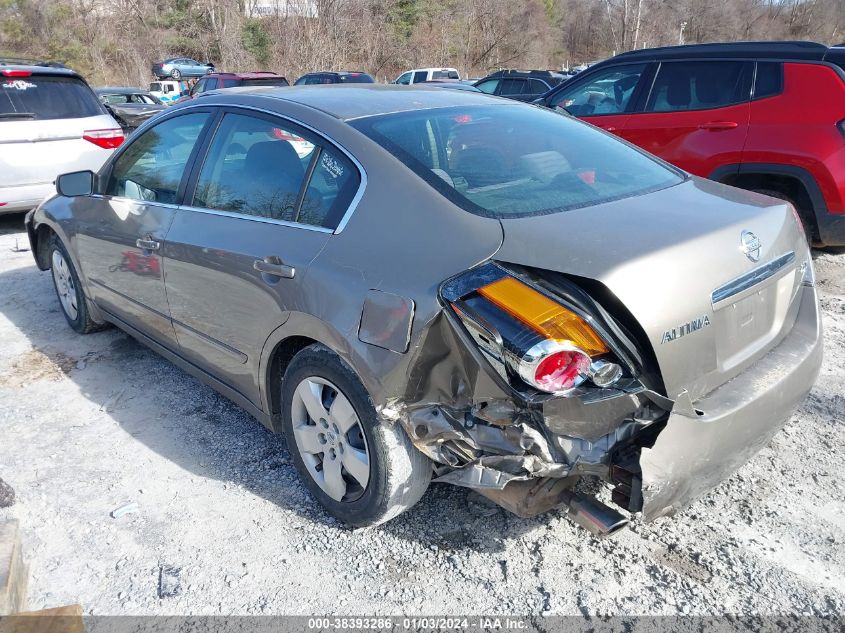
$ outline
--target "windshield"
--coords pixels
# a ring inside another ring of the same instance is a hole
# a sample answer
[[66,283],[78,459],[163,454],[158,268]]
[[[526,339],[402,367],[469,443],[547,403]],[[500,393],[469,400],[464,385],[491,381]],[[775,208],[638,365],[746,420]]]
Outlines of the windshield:
[[0,78],[0,121],[21,118],[32,120],[47,120],[80,118],[101,115],[103,111],[96,97],[90,88],[83,81],[69,77],[42,76],[33,75],[19,78]]
[[684,180],[682,174],[644,153],[571,117],[540,108],[523,105],[496,105],[415,111],[358,119],[351,124],[386,149],[453,202],[478,215],[501,218],[544,214],[597,204],[674,185]]

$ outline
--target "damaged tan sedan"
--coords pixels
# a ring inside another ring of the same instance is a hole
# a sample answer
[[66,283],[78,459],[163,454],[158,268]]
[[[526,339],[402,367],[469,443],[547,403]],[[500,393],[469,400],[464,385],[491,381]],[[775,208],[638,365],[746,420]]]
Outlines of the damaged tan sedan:
[[27,226],[37,264],[51,272],[66,320],[80,334],[114,323],[232,399],[274,431],[283,432],[306,486],[334,517],[358,526],[386,521],[419,501],[431,480],[473,488],[522,516],[565,506],[574,520],[596,533],[608,534],[625,525],[626,516],[582,491],[581,478],[604,483],[615,505],[650,519],[675,512],[723,479],[771,439],[812,387],[821,363],[822,347],[813,265],[795,210],[782,201],[694,178],[601,131],[564,115],[471,93],[407,87],[345,86],[225,91],[175,107],[141,127],[98,173],[80,172],[59,177],[58,194],[27,216]]

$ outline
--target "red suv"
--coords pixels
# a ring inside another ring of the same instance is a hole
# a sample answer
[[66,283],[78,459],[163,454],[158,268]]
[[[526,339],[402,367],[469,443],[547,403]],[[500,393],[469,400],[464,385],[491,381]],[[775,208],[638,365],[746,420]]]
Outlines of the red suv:
[[285,77],[269,71],[238,73],[217,72],[209,74],[198,80],[186,96],[179,100],[179,102],[194,98],[203,92],[218,89],[245,86],[289,86],[289,83]]
[[748,42],[740,43],[691,45],[626,52],[589,68],[535,102],[549,107],[559,108],[614,133],[693,174],[791,201],[800,214],[813,241],[820,244],[845,245],[845,45],[832,47],[810,42]]

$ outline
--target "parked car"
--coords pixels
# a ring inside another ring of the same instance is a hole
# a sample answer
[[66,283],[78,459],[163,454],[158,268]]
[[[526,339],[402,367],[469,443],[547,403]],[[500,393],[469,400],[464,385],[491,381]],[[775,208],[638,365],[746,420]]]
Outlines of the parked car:
[[204,92],[212,90],[248,86],[289,86],[289,82],[284,76],[268,71],[258,71],[256,72],[230,73],[212,73],[197,81],[187,94],[182,97],[180,101],[193,99]]
[[347,83],[376,83],[372,76],[366,73],[358,71],[341,71],[339,72],[314,72],[308,73],[298,78],[294,85],[332,84]]
[[474,92],[482,92],[474,86],[458,80],[450,80],[442,79],[440,80],[435,80],[423,82],[418,85],[423,86],[427,86],[451,89]]
[[97,170],[123,140],[124,134],[117,122],[108,114],[84,79],[74,71],[50,65],[24,65],[0,63],[0,182],[0,213],[27,211],[47,196],[55,193],[54,181],[60,173],[79,170]]
[[[352,85],[329,90],[306,86],[256,91],[221,91],[172,108],[143,125],[97,174],[85,171],[59,176],[56,195],[25,218],[38,268],[50,269],[67,324],[82,334],[113,322],[233,400],[273,430],[284,432],[294,462],[309,490],[335,517],[357,526],[386,521],[414,504],[434,479],[474,488],[522,516],[563,505],[579,523],[602,535],[625,525],[625,516],[572,485],[583,477],[613,487],[613,502],[648,519],[676,512],[745,462],[780,429],[813,385],[823,359],[820,317],[811,255],[794,210],[783,201],[694,177],[568,115],[458,90]],[[306,138],[313,151],[299,157],[284,135]]]
[[548,107],[563,109],[632,142],[691,173],[742,188],[759,191],[788,201],[796,207],[812,242],[831,245],[845,245],[845,46],[831,47],[804,41],[691,45],[627,52],[594,66],[543,97],[539,102]]
[[570,77],[563,74],[546,70],[499,70],[472,84],[483,92],[516,100],[530,102],[541,96]]
[[214,71],[214,66],[211,62],[206,63],[202,63],[190,58],[181,57],[177,57],[154,63],[151,68],[153,75],[159,79],[171,78],[177,81],[185,77],[201,77]]
[[161,81],[151,82],[149,86],[149,91],[151,95],[157,98],[166,105],[173,105],[184,96],[189,93],[189,88],[187,82],[183,81],[173,81],[163,80]]
[[119,87],[103,87],[94,90],[111,115],[118,121],[125,132],[132,131],[145,121],[166,108],[160,100],[147,91],[135,88]]
[[453,68],[422,68],[408,71],[402,74],[395,80],[390,83],[404,85],[408,85],[440,79],[461,79],[457,70]]

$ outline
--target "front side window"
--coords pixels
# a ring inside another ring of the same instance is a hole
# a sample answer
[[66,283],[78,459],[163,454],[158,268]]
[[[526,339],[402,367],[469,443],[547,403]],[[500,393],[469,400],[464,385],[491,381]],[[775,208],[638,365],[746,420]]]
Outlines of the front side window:
[[397,84],[406,85],[410,84],[410,82],[412,74],[409,72],[402,74],[396,81]]
[[474,86],[481,91],[487,94],[494,94],[499,83],[500,79],[490,79],[477,84]]
[[549,90],[549,86],[541,80],[535,79],[530,79],[530,87],[529,89],[531,94],[543,94]]
[[179,116],[166,120],[141,134],[121,154],[112,167],[105,194],[143,201],[173,204],[188,161],[204,126],[210,114],[203,112]]
[[502,83],[502,87],[500,93],[502,95],[517,95],[522,94],[527,82],[523,79],[505,79]]
[[632,64],[609,68],[594,74],[587,80],[575,86],[565,88],[555,94],[549,103],[549,107],[563,109],[575,116],[589,116],[607,114],[617,114],[625,112],[641,76],[646,68],[646,64]]
[[360,180],[357,170],[346,157],[334,149],[322,146],[303,137],[306,133],[279,121],[245,115],[229,113],[224,118],[216,132],[200,173],[193,201],[193,206],[279,220],[332,228],[336,226],[355,194]]
[[658,71],[646,108],[650,112],[668,112],[692,110],[712,109],[745,102],[750,99],[750,84],[751,64],[743,61],[704,61],[700,62],[663,62]]
[[516,105],[492,105],[406,112],[359,119],[350,123],[388,151],[448,199],[470,212],[488,217],[507,218],[551,213],[598,204],[663,188],[682,182],[683,175],[640,151],[573,118],[547,110]]

